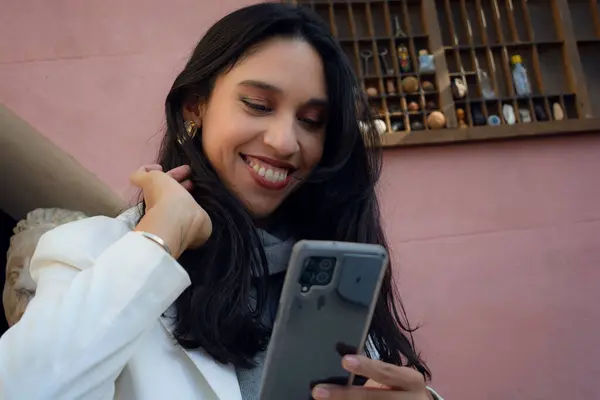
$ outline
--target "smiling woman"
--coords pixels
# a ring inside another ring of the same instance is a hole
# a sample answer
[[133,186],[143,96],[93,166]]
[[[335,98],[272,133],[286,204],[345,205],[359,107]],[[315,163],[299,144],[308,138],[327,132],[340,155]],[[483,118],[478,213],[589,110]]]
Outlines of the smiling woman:
[[[165,99],[166,129],[157,164],[134,172],[131,181],[141,189],[142,203],[116,219],[94,218],[62,226],[43,236],[31,264],[32,277],[40,289],[21,319],[0,341],[0,396],[4,399],[24,398],[231,399],[256,399],[266,350],[292,245],[300,239],[331,240],[387,245],[381,224],[375,188],[382,166],[371,115],[343,51],[317,16],[300,7],[267,2],[238,10],[216,23],[202,38]],[[387,269],[369,333],[368,356],[344,357],[343,368],[362,376],[363,387],[315,387],[314,398],[430,399],[432,395],[425,386],[430,372],[415,350],[410,329],[394,284],[391,267]],[[290,393],[290,399],[307,397],[302,393]],[[366,130],[359,129],[358,120],[365,121]]]
[[320,161],[325,140],[327,91],[325,78],[320,56],[309,43],[299,38],[289,37],[274,37],[259,44],[252,53],[216,79],[209,100],[199,100],[197,104],[189,105],[184,109],[184,118],[202,126],[202,149],[223,184],[241,200],[255,217],[269,216],[310,174]]

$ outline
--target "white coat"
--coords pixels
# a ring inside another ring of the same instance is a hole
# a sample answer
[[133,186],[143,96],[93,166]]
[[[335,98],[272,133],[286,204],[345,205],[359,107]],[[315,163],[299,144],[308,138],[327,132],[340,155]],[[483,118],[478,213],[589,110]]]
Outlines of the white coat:
[[169,400],[241,400],[241,393],[234,366],[220,364],[202,350],[186,350],[178,345],[171,334],[172,328],[163,314],[191,282],[185,270],[157,244],[132,231],[136,216],[130,212],[118,218],[95,217],[63,225],[45,234],[40,240],[30,264],[32,278],[37,282],[37,291],[22,318],[0,338],[0,400],[71,400],[78,399]]

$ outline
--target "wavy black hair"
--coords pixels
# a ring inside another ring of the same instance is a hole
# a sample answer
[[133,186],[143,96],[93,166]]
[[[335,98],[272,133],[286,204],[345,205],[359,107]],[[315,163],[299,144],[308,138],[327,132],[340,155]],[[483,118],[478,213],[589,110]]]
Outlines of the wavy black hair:
[[[285,229],[297,239],[332,240],[380,244],[388,248],[381,224],[380,211],[375,187],[381,173],[381,153],[377,146],[379,137],[372,124],[372,115],[348,60],[326,24],[311,10],[296,6],[276,3],[263,3],[240,9],[224,17],[211,27],[197,45],[185,67],[175,80],[166,99],[166,132],[160,148],[158,161],[165,171],[187,163],[192,166],[193,196],[212,218],[213,234],[201,249],[186,251],[179,260],[189,275],[192,283],[175,302],[176,316],[176,340],[185,348],[202,348],[218,361],[246,367],[252,365],[253,357],[267,346],[270,330],[260,321],[266,293],[266,258],[253,217],[240,201],[222,183],[202,150],[202,129],[195,138],[179,143],[185,135],[183,108],[208,100],[216,79],[268,39],[285,38],[305,41],[317,51],[323,62],[329,104],[323,157],[316,169],[297,191],[284,201],[272,218],[285,225]],[[394,284],[391,265],[386,273],[369,332],[370,338],[379,358],[386,362],[413,367],[429,379],[430,372],[415,350],[412,332]],[[256,302],[249,301],[253,288],[258,294]],[[365,121],[366,131],[359,128],[358,120]]]

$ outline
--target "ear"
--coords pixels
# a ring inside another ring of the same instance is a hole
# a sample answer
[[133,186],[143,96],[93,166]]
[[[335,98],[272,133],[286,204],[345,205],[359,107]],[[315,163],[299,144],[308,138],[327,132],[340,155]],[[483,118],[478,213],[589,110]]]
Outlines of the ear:
[[188,121],[192,121],[198,126],[202,126],[202,120],[205,114],[206,107],[204,101],[196,103],[191,103],[183,107],[183,114],[184,120]]

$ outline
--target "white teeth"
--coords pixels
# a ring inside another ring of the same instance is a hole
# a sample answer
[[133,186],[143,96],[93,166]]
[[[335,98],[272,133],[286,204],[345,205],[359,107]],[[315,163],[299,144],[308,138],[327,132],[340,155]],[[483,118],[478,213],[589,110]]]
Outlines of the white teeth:
[[267,168],[261,165],[257,162],[253,160],[247,160],[248,165],[259,175],[269,181],[274,182],[279,182],[284,181],[287,177],[288,171],[278,171],[271,168]]

